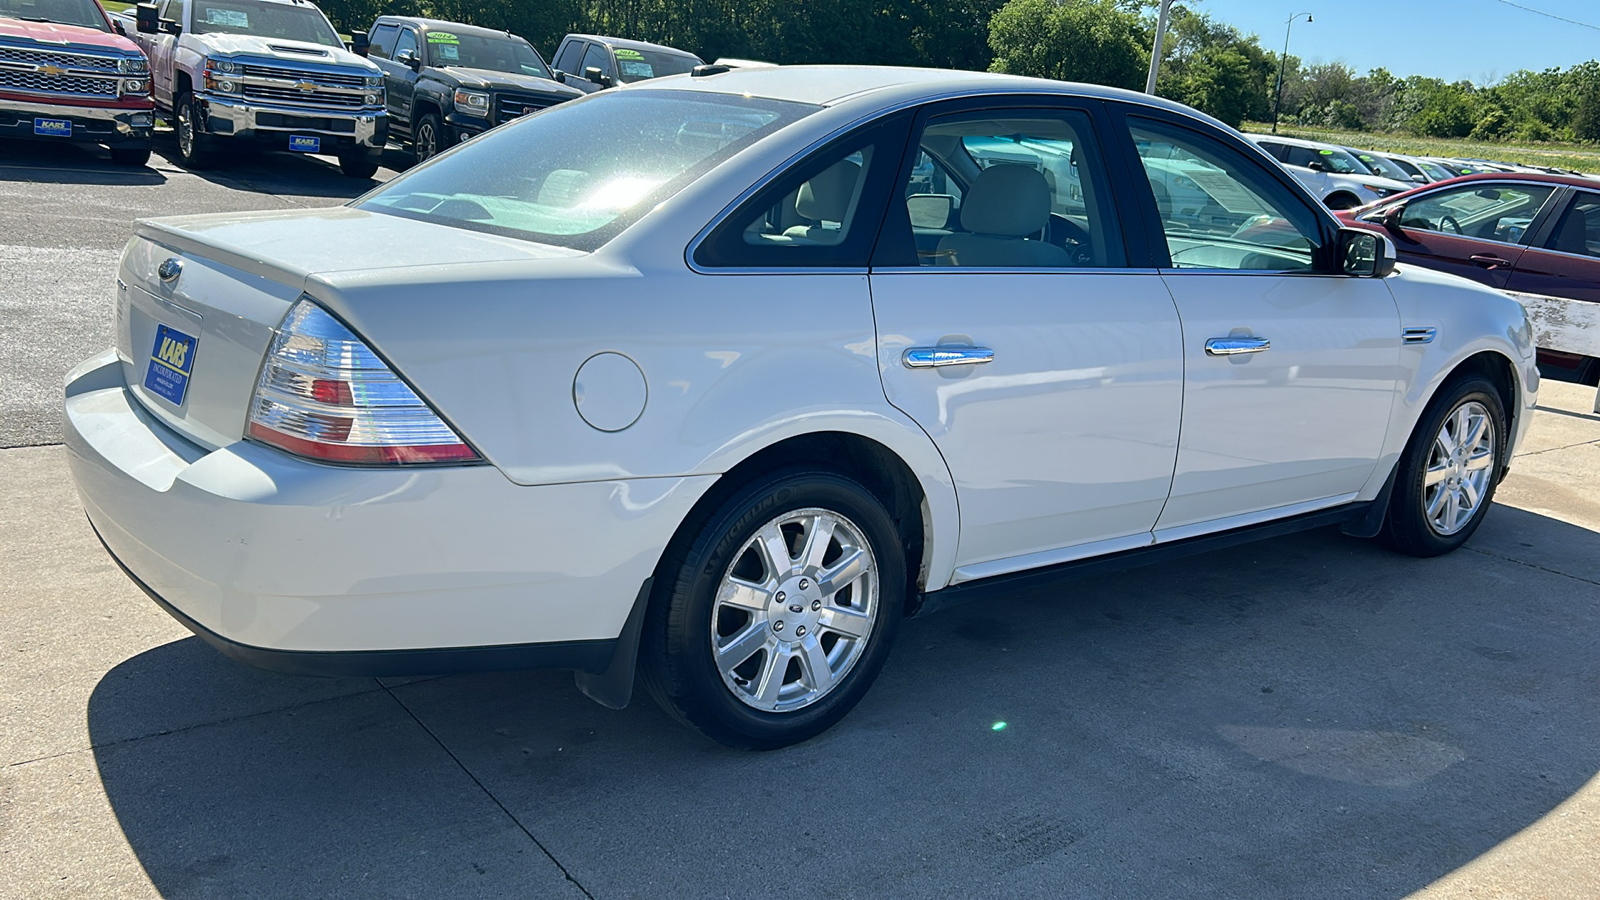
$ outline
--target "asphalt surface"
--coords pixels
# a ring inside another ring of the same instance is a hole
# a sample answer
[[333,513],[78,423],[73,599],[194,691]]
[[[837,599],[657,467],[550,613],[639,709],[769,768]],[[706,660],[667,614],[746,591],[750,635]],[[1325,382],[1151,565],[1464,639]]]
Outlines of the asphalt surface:
[[60,372],[105,344],[111,265],[133,219],[151,214],[338,202],[358,189],[320,160],[268,157],[203,178],[164,164],[132,176],[94,158],[27,157],[1,145],[0,395],[7,448],[0,455],[0,897],[670,897],[1587,898],[1600,894],[1600,417],[1589,413],[1594,389],[1547,384],[1532,434],[1485,525],[1462,552],[1421,562],[1324,530],[963,607],[908,622],[878,684],[846,721],[810,743],[766,754],[728,752],[679,727],[643,698],[621,712],[593,705],[559,672],[339,681],[278,676],[237,666],[185,632],[124,578],[87,528],[54,431]]

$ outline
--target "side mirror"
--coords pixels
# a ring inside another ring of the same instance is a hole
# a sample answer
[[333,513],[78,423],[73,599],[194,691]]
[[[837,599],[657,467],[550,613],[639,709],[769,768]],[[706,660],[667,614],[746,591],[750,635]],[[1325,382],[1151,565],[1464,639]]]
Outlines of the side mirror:
[[114,32],[119,35],[127,36],[123,22],[120,18],[112,18],[111,23]]
[[1307,164],[1307,168],[1315,171],[1324,172],[1329,170],[1326,164],[1320,160],[1314,159]]
[[611,78],[605,75],[599,67],[590,66],[585,68],[583,77],[587,80],[605,87],[611,87],[613,83]]
[[154,34],[158,33],[159,22],[156,5],[152,3],[141,3],[136,6],[135,18],[137,33]]
[[1393,246],[1385,237],[1361,229],[1341,228],[1338,233],[1338,256],[1342,272],[1347,275],[1358,277],[1383,277],[1393,272],[1397,256]]
[[368,34],[364,33],[357,33],[352,35],[352,39],[348,45],[350,51],[364,58],[368,55],[370,47],[370,38]]
[[412,50],[406,50],[401,52],[395,59],[396,62],[406,66],[415,72],[420,70],[421,66],[421,61]]
[[563,82],[568,73],[553,67],[550,69],[551,75],[551,80],[558,82]]
[[1401,229],[1405,204],[1401,203],[1388,208],[1377,220],[1385,229],[1393,231]]
[[1429,183],[1427,179],[1424,175],[1418,174],[1410,177],[1410,181],[1420,184],[1425,184]]
[[168,19],[164,19],[160,21],[160,31],[175,36],[181,35],[182,31],[182,27],[180,23],[176,21]]

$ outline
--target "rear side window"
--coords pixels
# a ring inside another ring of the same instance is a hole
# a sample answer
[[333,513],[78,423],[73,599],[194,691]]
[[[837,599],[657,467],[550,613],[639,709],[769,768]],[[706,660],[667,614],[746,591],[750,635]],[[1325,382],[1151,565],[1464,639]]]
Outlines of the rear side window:
[[584,42],[573,40],[566,43],[560,50],[559,54],[552,64],[556,68],[570,74],[582,74],[577,65],[583,50]]
[[491,131],[441,157],[394,179],[357,203],[358,208],[583,250],[595,250],[653,207],[744,147],[818,109],[814,106],[767,99],[670,91],[607,91],[584,100],[562,104]]
[[707,268],[865,268],[871,255],[892,180],[904,146],[904,118],[875,124],[835,141],[796,164],[760,190],[720,224],[695,250],[694,262]]
[[398,26],[391,24],[382,24],[375,28],[370,39],[369,55],[386,59],[390,58],[398,35]]

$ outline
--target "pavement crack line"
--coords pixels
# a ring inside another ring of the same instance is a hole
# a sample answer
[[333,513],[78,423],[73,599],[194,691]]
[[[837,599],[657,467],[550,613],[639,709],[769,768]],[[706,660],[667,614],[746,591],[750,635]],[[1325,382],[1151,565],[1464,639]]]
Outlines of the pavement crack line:
[[476,775],[442,740],[439,736],[386,685],[381,685],[382,689],[418,724],[473,782],[540,850],[558,869],[567,881],[574,885],[588,900],[594,900],[594,897],[512,811],[494,795]]
[[1598,581],[1504,555],[1473,547],[1465,547],[1465,549],[1493,559],[1504,561],[1589,584],[1600,586],[1600,581]]

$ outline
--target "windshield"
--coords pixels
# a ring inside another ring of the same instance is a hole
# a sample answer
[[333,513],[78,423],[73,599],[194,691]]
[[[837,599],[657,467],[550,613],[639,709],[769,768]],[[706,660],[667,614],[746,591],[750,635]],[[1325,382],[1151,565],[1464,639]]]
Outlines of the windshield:
[[581,250],[595,250],[655,206],[754,141],[817,110],[816,106],[757,98],[668,91],[606,92],[556,106],[493,130],[393,180],[357,203],[358,208],[463,228],[523,238]]
[[437,31],[429,31],[426,36],[430,65],[440,67],[453,66],[488,70],[548,78],[550,73],[537,53],[526,41],[505,37]]
[[195,34],[216,33],[257,35],[261,37],[312,43],[342,48],[344,43],[316,7],[271,3],[255,3],[248,0],[195,0],[192,29]]
[[94,0],[0,0],[0,17],[39,22],[46,22],[91,28],[104,32],[110,31],[107,24]]
[[1375,154],[1357,152],[1356,155],[1358,159],[1372,174],[1402,182],[1409,182],[1411,178],[1410,174],[1389,159]]
[[617,48],[614,52],[618,66],[620,81],[630,83],[663,76],[688,73],[696,66],[702,64],[698,57],[664,53],[652,50],[639,50],[628,48]]

